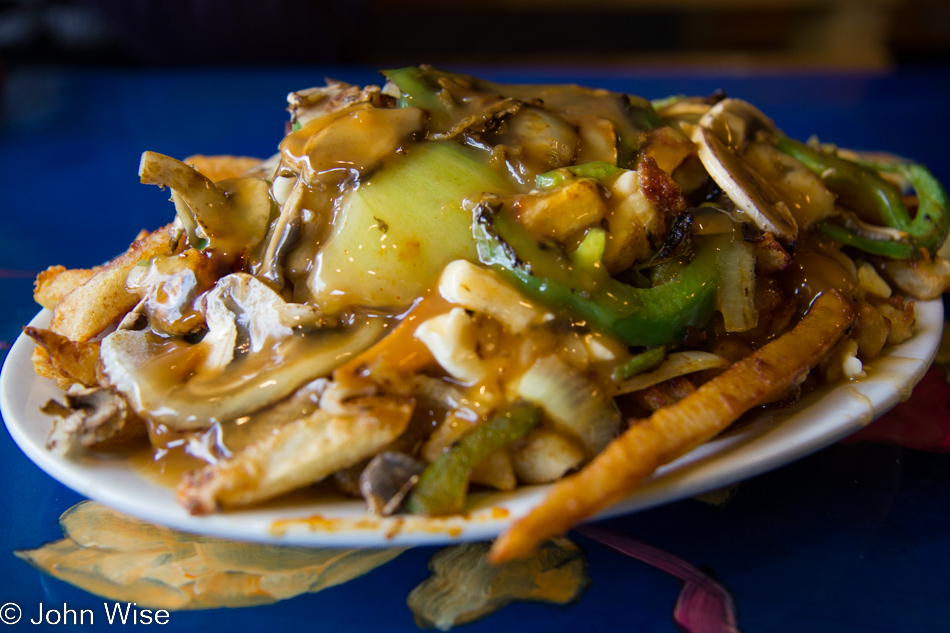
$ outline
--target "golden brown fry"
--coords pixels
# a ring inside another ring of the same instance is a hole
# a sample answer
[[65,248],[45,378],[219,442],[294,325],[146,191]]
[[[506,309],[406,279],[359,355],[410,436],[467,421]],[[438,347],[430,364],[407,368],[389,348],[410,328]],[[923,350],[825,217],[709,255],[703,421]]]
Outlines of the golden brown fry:
[[498,564],[527,555],[541,542],[565,532],[576,523],[590,517],[621,498],[658,467],[675,459],[719,433],[751,408],[774,399],[804,375],[836,342],[853,320],[853,312],[847,301],[835,290],[820,295],[809,312],[793,330],[769,343],[673,405],[660,409],[647,419],[635,423],[580,472],[557,483],[545,499],[527,515],[519,520],[495,542],[490,555],[492,563]]
[[58,387],[65,391],[74,381],[71,377],[54,364],[47,351],[41,347],[35,347],[31,356],[31,360],[34,371],[39,377],[46,378],[55,381]]
[[78,382],[88,387],[95,386],[97,382],[96,375],[96,366],[98,361],[100,345],[98,342],[76,342],[47,330],[27,326],[22,331],[44,349],[53,365],[60,370],[74,382]]
[[34,300],[46,309],[53,310],[63,297],[73,290],[87,281],[99,270],[98,266],[91,269],[67,269],[62,266],[51,266],[46,270],[39,273],[34,284]]
[[269,499],[321,480],[339,470],[353,465],[375,454],[403,433],[408,425],[413,407],[412,399],[379,396],[355,400],[351,404],[360,409],[352,415],[334,415],[320,409],[304,417],[290,421],[260,441],[247,447],[231,458],[185,476],[178,490],[178,501],[193,514],[206,514],[223,507],[245,506]]
[[216,182],[228,179],[241,177],[249,170],[258,166],[262,161],[257,158],[243,156],[223,155],[194,155],[185,158],[183,162],[192,166],[212,181]]
[[55,307],[49,329],[73,341],[87,341],[104,330],[134,307],[139,300],[137,295],[126,290],[125,283],[131,269],[141,261],[172,253],[171,223],[132,244],[127,251],[99,269],[90,279],[67,294]]

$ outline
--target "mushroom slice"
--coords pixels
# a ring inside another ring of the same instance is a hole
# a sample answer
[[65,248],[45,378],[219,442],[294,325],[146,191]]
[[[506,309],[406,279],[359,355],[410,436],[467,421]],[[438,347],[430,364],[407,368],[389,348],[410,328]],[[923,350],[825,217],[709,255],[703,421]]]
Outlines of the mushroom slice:
[[762,230],[770,232],[782,242],[793,242],[798,232],[798,225],[781,193],[765,178],[746,162],[743,156],[747,146],[753,142],[774,143],[777,138],[777,131],[772,121],[759,110],[747,102],[736,99],[724,99],[706,112],[692,132],[692,140],[699,146],[699,158],[710,175],[736,205],[738,211]]
[[201,294],[214,286],[215,280],[220,274],[218,263],[205,252],[194,249],[187,249],[175,255],[154,257],[149,261],[133,268],[126,280],[126,289],[137,294],[141,299],[141,309],[148,317],[152,328],[174,335],[185,335],[204,327],[204,318],[196,308],[196,301]]
[[500,121],[510,115],[517,113],[523,105],[520,101],[509,98],[480,96],[466,101],[461,111],[459,120],[445,131],[435,131],[430,133],[429,138],[433,140],[447,140],[454,139],[465,133],[481,133],[498,126]]
[[387,451],[376,455],[363,470],[359,479],[360,492],[367,502],[370,512],[383,516],[388,516],[396,512],[426,466],[424,462],[404,453]]
[[503,145],[508,148],[506,156],[511,170],[526,182],[530,182],[538,174],[572,164],[581,145],[581,140],[575,128],[559,115],[544,108],[533,106],[527,106],[519,108],[499,109],[498,114],[488,110],[484,116],[512,114],[506,121],[506,125],[499,128],[499,133],[492,143]]
[[250,445],[230,459],[211,465],[184,478],[177,491],[178,501],[194,514],[207,514],[221,508],[247,506],[319,481],[340,470],[354,465],[376,453],[403,433],[408,425],[413,408],[412,399],[376,396],[363,399],[358,414],[345,416],[333,415],[319,408],[310,415],[291,420],[257,443]]
[[333,79],[327,79],[327,85],[322,87],[316,87],[289,93],[287,97],[288,105],[287,109],[291,115],[291,123],[303,126],[312,120],[343,109],[358,103],[366,103],[376,106],[380,105],[381,99],[380,88],[375,85],[369,85],[364,88]]
[[[279,215],[270,228],[261,253],[259,261],[253,262],[250,269],[255,275],[269,282],[281,289],[285,284],[283,262],[288,253],[299,237],[302,220],[303,201],[308,189],[302,178],[298,178],[286,198],[281,204]],[[284,176],[280,180],[288,180]],[[275,181],[275,191],[277,186],[277,181]]]
[[699,121],[699,126],[709,130],[732,150],[739,153],[743,152],[750,142],[761,142],[773,144],[777,141],[778,135],[774,122],[757,108],[746,101],[728,98],[721,101],[707,111]]
[[700,98],[682,98],[663,105],[657,108],[657,114],[666,121],[671,121],[675,123],[679,123],[683,122],[693,124],[697,124],[699,121],[712,107],[707,100]]
[[[127,397],[132,407],[139,415],[177,430],[203,429],[214,423],[250,414],[283,398],[313,379],[327,375],[340,364],[378,340],[384,329],[382,319],[372,318],[341,328],[314,328],[313,315],[295,304],[285,304],[277,294],[249,275],[238,273],[223,278],[215,289],[205,297],[205,315],[210,331],[200,343],[192,344],[178,338],[164,338],[147,331],[119,330],[104,338],[100,355],[102,373],[110,385]],[[296,323],[310,326],[296,331]]]
[[313,121],[284,138],[280,145],[283,165],[295,172],[309,185],[318,185],[328,172],[346,177],[353,172],[366,173],[376,168],[380,163],[421,132],[426,120],[426,112],[417,108],[400,108],[394,109],[363,107],[367,104],[359,104]]
[[239,350],[243,353],[256,354],[272,343],[290,337],[295,326],[312,327],[323,325],[321,313],[314,307],[303,304],[290,304],[264,283],[245,273],[234,273],[220,279],[212,290],[202,297],[202,311],[210,331],[200,344],[211,349],[200,367],[205,371],[218,371],[231,362]]
[[52,400],[42,407],[43,412],[57,417],[47,441],[47,448],[54,453],[68,455],[84,448],[106,449],[146,435],[146,427],[142,420],[130,411],[125,400],[113,390],[97,387],[87,388],[75,383],[66,393],[64,405]]
[[756,171],[738,154],[709,129],[701,126],[694,129],[692,139],[699,146],[699,157],[707,171],[735,205],[743,220],[750,221],[763,231],[771,232],[776,238],[785,243],[793,242],[798,232],[798,226],[786,203],[774,186]]
[[214,183],[194,168],[176,159],[147,150],[142,156],[139,168],[140,182],[171,188],[177,212],[192,245],[198,245],[202,236],[208,240],[213,249],[234,258],[264,238],[271,219],[273,205],[269,193],[269,182],[259,178],[237,178]]

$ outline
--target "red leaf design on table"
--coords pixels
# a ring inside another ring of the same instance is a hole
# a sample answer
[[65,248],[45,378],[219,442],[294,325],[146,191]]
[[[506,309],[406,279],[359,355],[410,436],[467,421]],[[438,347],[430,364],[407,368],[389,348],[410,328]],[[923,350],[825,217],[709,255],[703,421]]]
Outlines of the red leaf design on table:
[[673,612],[674,621],[684,633],[739,633],[732,596],[719,584],[688,562],[644,542],[594,525],[579,527],[577,532],[616,551],[651,565],[679,579],[683,585]]

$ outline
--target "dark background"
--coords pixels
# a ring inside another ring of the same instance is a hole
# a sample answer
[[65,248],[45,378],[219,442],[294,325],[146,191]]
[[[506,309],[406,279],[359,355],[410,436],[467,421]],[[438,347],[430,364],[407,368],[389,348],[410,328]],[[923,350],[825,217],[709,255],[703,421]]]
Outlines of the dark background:
[[884,69],[905,65],[942,65],[950,61],[950,3],[945,0],[590,0],[583,2],[557,0],[195,0],[0,0],[0,61],[7,70],[24,65],[213,66],[348,64],[376,67],[408,63],[461,64],[510,63],[660,67],[675,66],[760,66]]

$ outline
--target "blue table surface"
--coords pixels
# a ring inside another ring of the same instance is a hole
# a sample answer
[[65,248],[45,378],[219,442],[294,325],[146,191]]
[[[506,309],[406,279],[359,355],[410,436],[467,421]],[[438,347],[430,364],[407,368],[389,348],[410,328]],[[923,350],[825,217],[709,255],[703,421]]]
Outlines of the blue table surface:
[[[741,484],[735,497],[722,508],[688,500],[610,521],[603,524],[663,549],[709,572],[734,596],[741,631],[950,631],[950,456],[872,444],[838,445]],[[32,275],[53,263],[83,268],[121,252],[140,229],[162,226],[174,213],[165,193],[139,184],[136,172],[141,151],[148,149],[179,157],[195,153],[267,156],[273,153],[284,130],[286,92],[319,84],[328,76],[356,83],[379,82],[376,72],[360,68],[291,68],[283,69],[156,71],[35,69],[8,71],[2,86],[3,108],[0,124],[0,348],[6,348],[38,309],[32,300]],[[845,147],[886,150],[926,162],[940,179],[950,183],[950,69],[903,70],[885,73],[689,71],[666,73],[616,69],[459,68],[505,82],[574,82],[657,98],[673,94],[707,95],[717,88],[758,105],[789,135],[804,139],[812,135]],[[405,597],[428,573],[426,565],[437,548],[418,548],[348,584],[263,607],[174,613],[167,628],[190,631],[206,625],[240,631],[303,626],[315,631],[416,631]],[[462,630],[575,631],[597,630],[676,631],[671,614],[680,587],[672,577],[576,535],[588,557],[592,587],[573,605],[514,604]],[[3,431],[0,446],[0,603],[16,602],[30,614],[39,602],[82,608],[99,605],[102,600],[38,572],[12,554],[15,549],[36,547],[62,537],[56,518],[82,498],[32,466]]]

